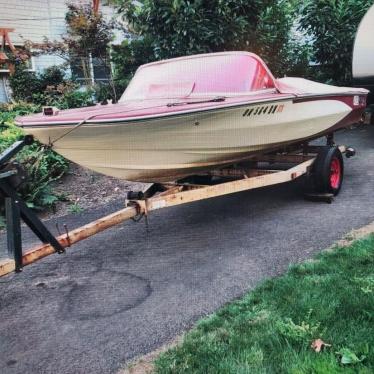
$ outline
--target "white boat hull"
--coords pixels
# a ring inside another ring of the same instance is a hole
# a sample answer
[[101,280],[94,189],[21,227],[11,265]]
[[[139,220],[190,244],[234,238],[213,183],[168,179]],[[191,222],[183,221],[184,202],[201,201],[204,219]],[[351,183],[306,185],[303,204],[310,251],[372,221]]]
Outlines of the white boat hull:
[[64,136],[74,125],[45,126],[29,128],[25,127],[25,131],[32,134],[43,143],[53,142],[53,147],[58,153],[79,164],[95,171],[122,179],[147,182],[171,180],[194,173],[198,170],[235,162],[248,158],[257,153],[265,152],[327,131],[349,114],[353,108],[339,100],[327,99],[294,103],[292,99],[282,101],[251,104],[241,106],[167,116],[158,118],[107,123],[86,123]]

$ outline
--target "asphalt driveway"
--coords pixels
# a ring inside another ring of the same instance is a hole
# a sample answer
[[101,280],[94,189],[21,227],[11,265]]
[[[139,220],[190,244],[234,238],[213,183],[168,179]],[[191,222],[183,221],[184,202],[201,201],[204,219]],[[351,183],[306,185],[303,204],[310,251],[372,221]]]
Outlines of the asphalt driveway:
[[[334,242],[352,229],[362,226],[374,220],[374,126],[342,132],[337,138],[338,142],[356,147],[359,155],[346,161],[346,174],[342,192],[333,204],[309,202],[302,200],[298,182],[213,199],[159,211],[151,214],[148,233],[143,223],[128,222],[99,234],[74,246],[63,255],[54,255],[24,269],[22,273],[0,278],[0,373],[114,373],[128,360],[153,350],[191,326],[196,320],[255,286],[263,279],[283,272],[290,264],[306,259]],[[71,228],[120,207],[119,202],[108,207],[80,215],[63,217],[58,221],[67,223]],[[26,231],[24,238],[28,243],[38,242]],[[5,247],[4,234],[0,239],[0,246]],[[53,220],[48,224],[55,230]]]

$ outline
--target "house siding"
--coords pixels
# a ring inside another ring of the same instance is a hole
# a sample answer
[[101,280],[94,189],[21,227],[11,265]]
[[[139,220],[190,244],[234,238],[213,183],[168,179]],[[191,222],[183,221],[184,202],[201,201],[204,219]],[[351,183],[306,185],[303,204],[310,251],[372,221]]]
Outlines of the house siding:
[[3,79],[2,75],[0,75],[0,103],[3,103],[8,101],[8,100],[5,89],[5,83]]
[[[33,42],[42,42],[45,37],[52,40],[61,40],[61,36],[66,31],[64,18],[67,10],[66,4],[66,0],[0,0],[0,27],[15,28],[14,32],[10,33],[10,37],[14,45],[23,45],[25,40],[30,40]],[[53,65],[58,65],[65,62],[57,56],[46,56],[33,57],[33,67],[36,72],[41,72],[46,68]],[[114,14],[114,9],[103,5],[100,9],[107,18],[111,18]],[[5,74],[0,74],[0,102],[5,102],[6,100],[2,78]],[[87,1],[76,0],[75,3],[80,4],[87,3]]]

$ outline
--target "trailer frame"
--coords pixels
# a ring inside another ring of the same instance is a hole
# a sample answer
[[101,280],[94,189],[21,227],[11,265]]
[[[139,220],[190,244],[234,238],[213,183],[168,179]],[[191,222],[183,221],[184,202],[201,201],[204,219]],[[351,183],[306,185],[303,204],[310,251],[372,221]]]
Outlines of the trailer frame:
[[[17,142],[0,155],[0,191],[5,195],[7,224],[8,259],[0,260],[0,277],[14,271],[19,272],[26,266],[53,253],[64,253],[66,248],[97,233],[131,219],[138,221],[143,216],[147,217],[152,211],[220,196],[264,187],[292,181],[304,175],[310,175],[314,163],[322,146],[310,146],[307,142],[289,149],[259,156],[241,164],[231,165],[199,173],[175,182],[161,184],[157,183],[152,184],[146,191],[129,191],[124,208],[90,223],[61,235],[54,237],[46,227],[22,200],[16,191],[16,187],[12,186],[11,179],[18,172],[17,168],[12,168],[9,162],[12,157],[25,146],[33,142],[33,138],[28,136],[22,141]],[[20,221],[21,217],[43,243],[25,251],[22,250],[21,229]],[[326,193],[312,193],[305,195],[313,200],[322,200],[331,203],[334,195]],[[353,148],[342,145],[338,149],[348,157],[354,156],[355,152]],[[333,146],[333,139],[331,135],[327,137],[327,146]]]

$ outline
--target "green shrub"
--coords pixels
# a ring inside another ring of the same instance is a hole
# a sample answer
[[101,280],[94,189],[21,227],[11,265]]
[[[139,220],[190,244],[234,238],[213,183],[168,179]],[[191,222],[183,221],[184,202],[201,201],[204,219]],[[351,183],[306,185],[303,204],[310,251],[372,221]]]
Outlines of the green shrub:
[[94,86],[94,92],[95,98],[97,102],[101,102],[107,100],[114,100],[114,101],[118,100],[121,94],[123,94],[121,88],[118,92],[118,97],[115,96],[115,92],[110,84],[98,83]]
[[[51,207],[59,197],[52,193],[50,186],[51,182],[60,178],[68,170],[68,162],[61,156],[49,149],[45,149],[39,143],[35,143],[26,147],[18,153],[15,159],[25,168],[28,178],[26,182],[19,187],[19,193],[31,208],[41,209],[45,207]],[[24,103],[5,105],[0,106],[0,153],[16,141],[21,139],[24,135],[23,130],[13,124],[16,116],[23,115],[40,111],[40,106]],[[0,216],[4,209],[3,200],[0,200]]]
[[53,103],[56,106],[61,109],[76,108],[90,106],[95,105],[95,99],[92,90],[87,90],[85,91],[74,91],[66,93]]
[[92,89],[85,91],[76,91],[66,92],[62,95],[51,92],[45,94],[41,93],[33,94],[32,97],[35,104],[41,108],[43,106],[54,106],[60,109],[69,109],[74,108],[85,107],[95,105],[95,100]]
[[81,107],[94,105],[95,101],[93,93],[91,89],[85,91],[79,90],[79,86],[70,80],[65,79],[65,74],[62,68],[57,66],[53,66],[45,69],[43,73],[37,74],[27,71],[24,65],[18,65],[14,75],[10,77],[10,83],[13,93],[13,100],[36,104],[40,108],[43,106],[55,106],[64,109]]
[[300,38],[293,37],[293,27],[298,16],[300,3],[294,1],[280,0],[253,1],[235,0],[223,1],[219,0],[205,1],[143,1],[117,0],[118,13],[124,18],[133,37],[124,41],[121,45],[112,47],[112,58],[115,68],[115,80],[124,88],[128,83],[136,69],[139,65],[157,60],[194,54],[238,50],[246,50],[259,54],[269,66],[275,76],[279,76],[292,74],[296,71],[306,75],[308,66],[308,49],[303,46],[304,41]]
[[14,74],[9,78],[10,85],[13,93],[12,96],[15,101],[24,101],[28,102],[32,101],[32,97],[33,93],[37,93],[43,91],[42,87],[41,82],[37,75],[33,72],[28,71],[23,65],[18,65],[16,69]]
[[42,73],[38,74],[28,71],[26,66],[23,64],[16,65],[15,73],[8,78],[13,92],[12,96],[15,101],[36,102],[42,105],[48,104],[41,99],[48,100],[48,94],[50,93],[62,95],[66,89],[63,86],[67,84],[70,86],[70,82],[64,79],[65,74],[62,68],[55,66],[50,67],[46,69]]
[[304,30],[312,42],[313,57],[315,62],[320,64],[319,68],[314,70],[314,78],[323,82],[345,85],[352,85],[352,55],[354,39],[359,23],[369,7],[373,4],[373,0],[341,0],[337,1],[325,0],[308,0],[303,3],[301,9],[300,28]]
[[3,128],[12,123],[12,122],[16,117],[39,112],[41,111],[41,107],[38,105],[32,104],[22,101],[18,102],[7,104],[0,104],[0,125]]
[[50,86],[57,86],[65,83],[65,74],[63,70],[60,67],[56,66],[52,66],[47,68],[39,75],[39,78],[42,88],[45,89]]

